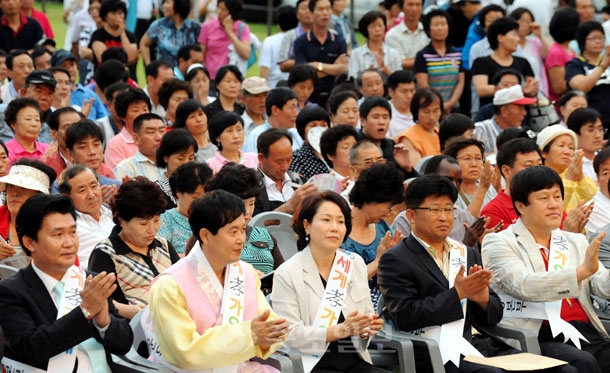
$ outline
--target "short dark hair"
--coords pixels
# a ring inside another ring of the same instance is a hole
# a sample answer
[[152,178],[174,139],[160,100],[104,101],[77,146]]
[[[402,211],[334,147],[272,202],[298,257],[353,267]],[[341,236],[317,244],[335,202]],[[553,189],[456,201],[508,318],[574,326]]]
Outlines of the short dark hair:
[[113,214],[113,220],[115,224],[120,225],[120,219],[127,222],[135,218],[147,219],[159,215],[164,212],[167,204],[166,194],[162,191],[158,185],[142,175],[137,177],[121,184],[116,194],[110,203],[110,207]]
[[148,107],[149,112],[152,108],[151,102],[148,96],[142,89],[136,88],[131,87],[124,91],[119,93],[116,98],[114,104],[116,113],[119,118],[125,118],[129,107],[132,104],[140,102],[145,102]]
[[484,7],[479,11],[478,16],[478,21],[482,29],[485,29],[487,25],[485,25],[485,19],[487,14],[491,12],[498,12],[502,13],[502,16],[506,14],[504,9],[498,5],[494,4],[491,4]]
[[217,139],[227,128],[237,124],[241,124],[243,130],[244,122],[241,116],[235,112],[221,111],[212,117],[208,124],[208,129],[210,141],[217,146],[219,150],[222,150],[222,145]]
[[194,201],[190,207],[189,222],[193,234],[201,243],[200,231],[205,228],[213,234],[211,235],[216,235],[221,228],[234,221],[245,214],[245,205],[242,199],[233,194],[223,190],[215,190]]
[[233,162],[229,162],[222,167],[207,183],[205,189],[207,191],[218,190],[222,189],[234,194],[244,200],[258,196],[262,190],[263,186],[261,177],[257,170]]
[[610,159],[610,147],[606,147],[602,149],[596,154],[596,155],[593,161],[593,165],[595,174],[599,176],[599,170],[601,165],[609,159]]
[[315,89],[316,85],[317,87],[318,79],[317,72],[313,67],[306,64],[299,64],[294,66],[294,67],[289,74],[287,81],[289,87],[294,87],[297,83],[304,82],[308,80],[312,80]]
[[324,202],[331,202],[337,205],[340,209],[344,216],[344,222],[346,229],[345,235],[343,238],[343,243],[348,238],[352,228],[352,220],[350,207],[345,199],[340,195],[331,191],[324,192],[316,193],[311,194],[304,199],[299,204],[293,216],[292,223],[292,227],[297,235],[297,246],[300,251],[308,245],[307,234],[304,225],[304,221],[312,222],[320,206]]
[[167,62],[163,60],[154,60],[145,67],[145,74],[147,77],[150,76],[154,78],[158,78],[159,70],[162,68],[168,69],[172,69],[173,71],[173,67]]
[[46,54],[53,55],[53,53],[46,48],[43,47],[39,45],[36,45],[33,49],[31,56],[34,62],[35,62],[35,59]]
[[[317,2],[321,0],[309,0],[308,3],[308,7],[311,12],[313,12],[315,8]],[[330,5],[332,10],[334,0],[330,0]]]
[[38,234],[42,227],[45,217],[54,214],[70,214],[76,223],[76,211],[71,198],[65,195],[51,195],[40,193],[28,198],[22,205],[16,218],[16,230],[20,244],[27,256],[31,256],[31,251],[24,243],[24,237],[28,237],[36,241],[38,240]]
[[145,113],[138,115],[134,120],[133,125],[133,129],[134,133],[138,133],[142,127],[145,121],[156,120],[163,122],[163,120],[158,114],[152,113]]
[[263,155],[264,158],[267,158],[269,154],[269,150],[271,146],[282,138],[287,138],[290,142],[291,146],[293,142],[292,137],[286,130],[282,129],[274,128],[270,128],[260,134],[257,140],[257,152]]
[[373,108],[378,107],[385,108],[388,112],[391,119],[392,109],[389,101],[385,97],[379,96],[373,96],[367,98],[360,104],[359,113],[361,119],[366,119]]
[[440,140],[441,150],[443,150],[445,146],[447,140],[451,138],[461,136],[468,130],[474,130],[474,123],[470,117],[460,113],[451,113],[440,123],[438,135]]
[[128,61],[128,57],[126,52],[123,48],[117,47],[110,47],[103,51],[101,57],[101,61],[102,63],[106,61],[112,60],[116,60],[124,65],[126,65]]
[[49,73],[50,72],[54,75],[58,72],[63,73],[67,75],[70,82],[72,82],[69,71],[64,68],[57,66],[55,66],[48,69]]
[[595,124],[598,120],[603,123],[603,118],[600,112],[593,108],[576,108],[570,115],[567,121],[567,127],[578,135],[580,135],[580,131],[582,127],[588,124]]
[[305,106],[299,113],[296,119],[296,127],[297,131],[302,139],[306,141],[305,136],[305,129],[308,124],[313,121],[325,121],[328,127],[330,127],[330,117],[327,111],[319,106]]
[[207,114],[205,114],[204,107],[198,100],[192,99],[188,99],[188,100],[181,102],[178,106],[176,110],[176,119],[173,124],[173,129],[182,128],[186,128],[186,121],[191,114],[197,110],[201,109],[207,120]]
[[112,12],[121,11],[127,16],[127,9],[126,5],[123,1],[119,0],[104,0],[101,4],[99,14],[102,21],[106,21],[106,17],[108,13]]
[[191,10],[190,0],[173,0],[173,9],[174,13],[179,15],[183,20],[187,18]]
[[386,18],[384,14],[380,12],[375,10],[371,10],[361,17],[358,23],[358,29],[363,36],[367,39],[369,38],[368,30],[368,26],[374,22],[378,19],[382,20],[384,25],[384,29],[387,28],[387,23]]
[[224,3],[228,10],[229,14],[233,20],[237,21],[242,19],[242,14],[243,4],[241,0],[218,0],[217,3]]
[[604,29],[600,23],[596,21],[590,21],[579,24],[576,31],[576,39],[579,49],[584,52],[586,44],[586,40],[590,33],[594,31],[598,31],[605,35]]
[[167,168],[167,163],[164,158],[183,151],[193,148],[195,154],[198,149],[197,143],[189,131],[183,128],[177,128],[179,129],[174,129],[168,132],[162,137],[161,142],[156,151],[156,165],[160,168]]
[[523,15],[524,14],[529,14],[532,20],[532,22],[535,22],[535,18],[533,13],[528,9],[525,7],[519,7],[512,10],[512,12],[508,16],[516,21],[518,21]]
[[294,28],[298,26],[297,11],[294,6],[286,5],[278,7],[276,13],[277,17],[278,25],[281,31],[285,32]]
[[177,199],[177,193],[194,193],[199,186],[203,186],[207,189],[205,186],[212,176],[213,172],[207,163],[197,162],[189,162],[179,166],[169,177],[169,183],[172,195]]
[[485,147],[484,143],[478,140],[473,138],[470,139],[464,138],[457,140],[453,142],[445,149],[443,153],[452,157],[456,159],[459,152],[464,149],[471,146],[475,146],[479,148],[482,157],[484,157],[485,151]]
[[443,107],[443,99],[439,92],[433,88],[426,87],[424,88],[418,88],[415,93],[412,99],[410,104],[410,108],[414,121],[418,122],[418,113],[421,108],[425,108],[431,106],[435,101],[439,101],[441,111]]
[[187,44],[181,47],[178,51],[177,56],[177,60],[188,60],[192,51],[198,52],[202,52],[202,49],[200,45],[195,43],[191,43],[193,44]]
[[225,66],[221,66],[217,73],[215,79],[215,83],[217,87],[224,78],[225,78],[226,74],[230,72],[234,74],[236,78],[241,82],[239,83],[243,82],[244,78],[241,72],[237,66],[233,65],[223,65]]
[[75,144],[87,138],[92,138],[99,141],[103,143],[103,135],[100,128],[96,123],[89,119],[84,118],[79,121],[68,127],[65,137],[66,148],[73,151]]
[[126,82],[128,78],[128,74],[126,70],[124,64],[116,60],[108,60],[101,63],[97,68],[94,75],[95,84],[99,87],[102,92],[113,83],[122,82]]
[[549,189],[555,186],[559,186],[561,192],[562,200],[564,197],[564,188],[561,177],[555,171],[548,167],[544,166],[533,166],[520,171],[512,178],[510,185],[510,192],[513,203],[513,205],[518,216],[522,215],[516,207],[516,202],[520,202],[527,207],[529,204],[528,198],[531,193],[545,189]]
[[104,91],[104,95],[107,101],[108,102],[112,102],[114,98],[115,93],[124,91],[130,88],[131,87],[128,83],[122,82],[116,82],[107,87]]
[[580,22],[580,15],[572,8],[561,8],[555,11],[550,21],[549,28],[550,34],[557,43],[563,43],[575,39],[577,29]]
[[333,168],[333,164],[329,157],[330,156],[336,156],[336,152],[339,142],[348,137],[353,137],[357,141],[358,136],[356,130],[352,126],[348,125],[336,125],[326,130],[322,135],[320,139],[320,145],[321,153],[324,159],[329,166]]
[[559,107],[565,106],[569,101],[575,97],[584,97],[587,101],[588,103],[588,99],[587,94],[581,91],[575,90],[570,90],[563,94],[559,100]]
[[14,58],[15,58],[22,55],[27,55],[33,63],[34,61],[32,57],[28,52],[27,50],[21,49],[16,49],[9,52],[6,58],[6,65],[8,70],[12,70],[13,68],[13,62]]
[[356,94],[352,91],[342,91],[335,94],[331,94],[329,98],[327,103],[328,107],[328,111],[333,115],[336,115],[339,107],[342,103],[351,98],[357,102],[358,98]]
[[282,110],[287,102],[293,99],[297,99],[296,93],[290,89],[285,87],[281,87],[272,89],[268,92],[266,97],[265,104],[266,112],[267,116],[271,116],[272,112],[272,107],[274,106]]
[[167,109],[171,96],[175,93],[179,91],[183,91],[187,92],[188,98],[194,98],[188,82],[178,79],[171,79],[164,82],[159,89],[158,93],[158,97],[159,103],[164,109]]
[[448,163],[458,165],[459,167],[459,162],[454,158],[448,155],[443,154],[437,155],[432,157],[426,162],[423,174],[426,175],[435,174],[439,173],[440,166],[443,161],[447,161]]
[[415,209],[419,208],[426,198],[431,196],[435,197],[448,196],[454,204],[458,196],[458,191],[456,186],[448,177],[431,174],[415,178],[409,185],[405,193],[405,197],[407,209]]
[[415,83],[415,77],[413,73],[409,70],[397,70],[388,76],[387,80],[387,84],[389,89],[396,90],[400,84],[407,83]]
[[[430,36],[430,27],[432,18],[437,17],[444,17],[447,23],[449,31],[448,35],[451,35],[452,21],[450,15],[445,11],[439,8],[432,10],[426,14],[423,18],[422,22],[424,31],[429,38]],[[446,43],[448,42],[449,38],[447,38]]]
[[506,75],[512,75],[517,77],[520,83],[524,82],[523,81],[523,78],[521,74],[516,70],[512,68],[502,68],[495,73],[492,78],[492,84],[494,85],[498,85],[503,77]]
[[491,49],[495,51],[499,46],[498,35],[505,35],[511,31],[517,31],[520,25],[514,20],[510,18],[506,17],[502,17],[493,22],[489,27],[487,33],[487,38],[489,42]]
[[502,175],[502,166],[506,165],[511,168],[514,167],[515,160],[519,154],[527,154],[535,151],[540,157],[542,159],[541,151],[535,141],[529,138],[516,138],[506,142],[499,147],[496,157],[496,164]]
[[88,170],[91,171],[99,182],[99,176],[94,170],[87,166],[82,164],[73,164],[64,169],[59,176],[57,181],[58,185],[57,184],[58,189],[61,194],[70,195],[72,188],[69,182],[71,180],[78,175]]
[[350,202],[357,208],[361,208],[368,203],[388,203],[397,204],[402,202],[404,197],[404,186],[403,182],[404,178],[402,174],[398,169],[391,165],[385,164],[373,164],[372,166],[362,171],[349,194]]
[[198,65],[191,68],[191,70],[187,69],[187,73],[185,75],[185,81],[186,81],[190,82],[196,75],[198,71],[202,71],[207,77],[210,80],[210,76],[209,72],[206,67],[200,64],[196,64]]
[[386,78],[384,73],[375,68],[368,68],[363,71],[359,72],[357,77],[356,78],[356,84],[359,88],[360,90],[363,86],[363,78],[364,74],[369,73],[373,73],[378,75],[382,81],[384,85],[384,90],[385,88],[385,82]]
[[53,111],[49,117],[48,124],[51,130],[55,130],[56,132],[59,128],[60,123],[60,116],[67,113],[74,113],[78,114],[83,120],[85,117],[83,114],[72,107],[68,106],[69,107],[63,107]]
[[36,109],[41,116],[41,110],[38,101],[32,98],[26,97],[20,97],[11,101],[6,108],[4,113],[5,121],[11,128],[17,121],[17,116],[20,111],[25,108],[30,107]]

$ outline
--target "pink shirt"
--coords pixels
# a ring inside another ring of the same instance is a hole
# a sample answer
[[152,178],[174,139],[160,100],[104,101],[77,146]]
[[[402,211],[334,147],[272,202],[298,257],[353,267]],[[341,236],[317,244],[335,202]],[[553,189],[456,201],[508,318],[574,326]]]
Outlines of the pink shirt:
[[[225,164],[229,162],[220,152],[221,151],[216,151],[214,157],[210,158],[206,162],[210,167],[215,175]],[[254,153],[244,153],[240,151],[240,160],[239,164],[249,168],[257,169],[259,164],[258,159],[258,155]]]
[[[211,79],[215,79],[217,72],[221,66],[228,64],[229,60],[229,48],[231,41],[224,30],[218,19],[213,19],[204,23],[202,27],[197,41],[201,44],[206,44],[205,65],[209,72]],[[251,41],[250,36],[250,31],[248,25],[244,24],[241,34],[239,36],[239,27],[242,23],[240,20],[233,23],[233,33],[242,41]]]
[[130,133],[127,130],[125,126],[121,131],[108,142],[105,153],[105,162],[109,167],[113,169],[124,159],[135,156],[138,150],[138,145],[134,141]]
[[22,158],[27,158],[39,160],[44,154],[47,150],[50,145],[38,142],[34,142],[35,148],[33,152],[26,151],[14,138],[5,144],[8,150],[9,154],[9,161],[11,165],[16,161]]
[[573,58],[578,55],[572,50],[570,50],[570,53],[566,52],[558,43],[553,43],[548,52],[544,63],[549,79],[548,88],[549,86],[549,98],[554,101],[559,102],[560,96],[555,95],[552,91],[552,87],[550,81],[550,74],[548,74],[549,70],[553,67],[564,67]]

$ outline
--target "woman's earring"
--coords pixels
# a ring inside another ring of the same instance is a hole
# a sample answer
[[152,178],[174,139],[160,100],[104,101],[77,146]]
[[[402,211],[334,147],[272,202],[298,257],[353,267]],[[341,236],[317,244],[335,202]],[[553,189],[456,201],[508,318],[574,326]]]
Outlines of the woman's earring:
[[305,240],[308,241],[309,241],[310,235],[308,234],[306,234]]

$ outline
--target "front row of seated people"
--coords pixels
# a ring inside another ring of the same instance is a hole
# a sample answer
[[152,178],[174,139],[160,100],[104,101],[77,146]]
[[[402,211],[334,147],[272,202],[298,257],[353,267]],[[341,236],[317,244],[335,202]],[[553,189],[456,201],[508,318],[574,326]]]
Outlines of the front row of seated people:
[[[500,369],[464,362],[464,354],[500,355],[518,352],[495,336],[491,328],[501,321],[537,332],[542,354],[568,362],[557,370],[563,372],[604,372],[610,370],[610,340],[594,310],[589,295],[610,298],[610,274],[597,260],[603,232],[589,244],[584,236],[560,230],[563,214],[563,183],[558,173],[544,166],[532,166],[515,174],[510,183],[510,194],[519,220],[503,232],[486,234],[481,253],[447,237],[454,223],[454,204],[459,193],[451,179],[438,175],[421,176],[410,183],[406,192],[406,216],[411,226],[411,234],[385,253],[378,262],[378,284],[386,304],[387,315],[394,328],[438,338],[447,371],[472,372],[496,372]],[[246,238],[247,194],[242,197],[217,189],[192,202],[188,221],[197,243],[186,256],[153,279],[141,323],[153,346],[150,359],[176,370],[198,370],[228,367],[233,371],[276,371],[264,361],[284,343],[299,351],[306,371],[343,372],[383,372],[372,364],[366,348],[385,322],[373,309],[367,282],[367,268],[360,256],[339,249],[352,230],[350,209],[343,197],[331,192],[314,193],[304,199],[294,215],[293,226],[302,250],[277,268],[272,292],[273,310],[259,289],[260,281],[252,266],[239,260]],[[74,205],[68,196],[40,194],[32,196],[22,205],[16,220],[16,233],[25,253],[33,258],[31,264],[0,284],[0,321],[6,340],[4,368],[31,370],[93,372],[115,369],[109,354],[125,354],[134,337],[127,321],[109,300],[118,287],[115,273],[87,273],[74,265],[79,247]],[[416,363],[421,372],[431,369],[426,351],[416,346]],[[503,306],[509,302],[526,302],[520,314]]]

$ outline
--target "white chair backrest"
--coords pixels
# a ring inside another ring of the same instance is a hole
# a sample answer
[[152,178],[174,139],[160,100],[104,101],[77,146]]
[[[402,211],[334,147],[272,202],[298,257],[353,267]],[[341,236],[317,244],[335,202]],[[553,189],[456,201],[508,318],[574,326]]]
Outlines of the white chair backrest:
[[0,279],[5,279],[10,277],[17,273],[19,269],[14,267],[3,264],[0,264]]
[[298,252],[297,247],[297,236],[291,227],[292,215],[281,212],[270,211],[261,213],[253,217],[248,224],[251,226],[263,227],[267,228],[270,233],[277,240],[278,246],[283,257],[286,260]]
[[133,332],[134,339],[132,344],[135,350],[139,353],[144,350],[141,346],[143,342],[146,346],[147,351],[149,347],[143,327],[141,323],[142,316],[144,312],[144,309],[142,309],[132,318],[130,322],[130,326]]

